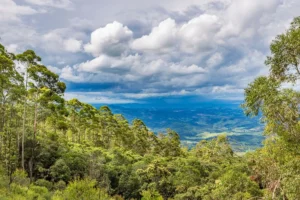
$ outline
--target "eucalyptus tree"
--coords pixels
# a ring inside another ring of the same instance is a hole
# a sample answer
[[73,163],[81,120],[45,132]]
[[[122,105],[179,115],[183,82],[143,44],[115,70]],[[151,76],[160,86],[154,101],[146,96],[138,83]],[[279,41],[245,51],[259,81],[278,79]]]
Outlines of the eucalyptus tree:
[[[300,101],[300,93],[297,87],[299,83],[300,75],[299,65],[300,63],[300,16],[293,20],[289,29],[284,33],[276,37],[272,42],[270,47],[271,55],[267,57],[266,64],[270,70],[270,75],[258,78],[245,89],[245,102],[243,105],[246,114],[254,116],[261,112],[263,116],[263,122],[265,122],[265,128],[264,133],[268,136],[265,142],[265,146],[257,156],[273,159],[264,159],[256,158],[256,165],[253,165],[255,175],[266,181],[265,183],[260,182],[271,192],[271,198],[296,199],[300,199],[300,194],[293,185],[289,184],[292,177],[295,181],[300,178],[299,174],[298,165],[294,160],[300,157],[299,145],[300,139],[300,123],[299,119],[300,113],[299,109]],[[260,168],[259,172],[255,170],[256,166]],[[273,165],[272,169],[268,167]],[[268,161],[273,161],[265,164]]]
[[134,119],[136,120],[133,120],[131,129],[133,134],[135,137],[133,149],[137,152],[142,155],[146,154],[150,149],[150,145],[148,142],[148,138],[151,133],[148,130],[146,126],[143,121],[139,119]]
[[7,52],[5,48],[0,44],[0,120],[0,160],[5,160],[7,171],[10,177],[14,170],[17,166],[18,156],[19,140],[19,136],[17,110],[17,104],[20,100],[19,96],[22,96],[23,91],[23,79],[16,69],[15,64],[12,60],[16,57],[12,54]]
[[108,106],[103,106],[99,108],[100,119],[99,117],[100,123],[99,123],[101,130],[102,145],[106,148],[110,148],[114,146],[118,132],[118,124],[116,120],[114,118],[113,114]]
[[299,91],[295,90],[293,86],[297,86],[300,75],[299,71],[300,53],[300,17],[296,17],[291,24],[291,27],[284,33],[277,36],[275,40],[271,43],[271,56],[267,56],[266,64],[270,69],[270,74],[266,77],[259,77],[245,89],[245,102],[243,106],[247,115],[257,115],[260,111],[263,113],[266,124],[265,134],[278,135],[287,142],[297,144],[300,140],[299,107],[300,99],[300,95]]
[[39,107],[42,106],[47,109],[55,110],[55,106],[64,102],[62,96],[66,88],[65,84],[59,81],[59,76],[46,68],[48,67],[41,65],[35,65],[28,68],[29,80],[29,89],[28,91],[30,98],[34,103],[34,116],[33,135],[34,139],[37,133],[38,115]]
[[92,139],[93,137],[93,133],[95,130],[95,124],[96,126],[98,125],[96,119],[95,119],[98,112],[96,108],[89,104],[82,103],[82,108],[79,113],[80,119],[80,130],[82,131],[83,137],[83,141],[87,140],[88,139]]
[[77,134],[79,139],[79,133],[80,135],[77,125],[78,127],[79,117],[79,112],[81,111],[82,107],[82,102],[81,102],[77,99],[72,99],[68,101],[67,101],[66,105],[69,113],[70,127],[70,128],[72,132],[72,141],[75,142],[76,140],[76,136]]
[[5,123],[5,112],[7,100],[7,96],[9,95],[9,91],[8,91],[12,86],[12,82],[11,84],[10,77],[12,76],[14,64],[13,62],[7,54],[5,49],[1,44],[0,49],[0,101],[1,105],[0,115],[1,119],[0,124],[0,160],[2,157],[2,150],[3,140],[2,136],[4,133],[3,134]]
[[59,81],[59,76],[47,69],[47,67],[39,64],[35,64],[30,66],[27,70],[28,76],[28,96],[31,101],[34,105],[33,136],[32,155],[30,159],[29,164],[30,177],[32,180],[32,174],[34,166],[35,161],[34,160],[34,151],[36,144],[36,136],[38,128],[38,119],[40,107],[44,109],[49,110],[55,113],[56,110],[59,105],[64,103],[62,96],[66,88],[65,84]]
[[114,114],[114,116],[113,116],[116,121],[118,125],[118,136],[117,134],[118,140],[118,146],[121,146],[127,149],[129,149],[131,148],[131,144],[134,140],[134,136],[131,134],[130,129],[129,123],[123,115],[119,114]]
[[16,58],[24,67],[25,68],[24,72],[24,76],[25,84],[24,82],[25,90],[24,100],[23,119],[22,137],[21,156],[21,164],[23,169],[25,169],[25,162],[24,158],[25,144],[26,124],[27,112],[26,114],[27,108],[27,103],[28,77],[28,68],[39,64],[37,63],[41,61],[41,58],[35,54],[36,53],[32,50],[28,50],[20,54],[19,53],[16,57]]

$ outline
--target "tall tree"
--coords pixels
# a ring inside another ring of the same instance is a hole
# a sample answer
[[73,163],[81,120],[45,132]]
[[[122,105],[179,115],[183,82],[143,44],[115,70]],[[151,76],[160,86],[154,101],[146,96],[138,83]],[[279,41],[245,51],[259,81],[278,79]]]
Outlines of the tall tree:
[[265,122],[265,128],[264,133],[268,136],[265,142],[265,147],[254,154],[255,158],[251,158],[254,176],[263,187],[267,188],[270,193],[270,198],[275,199],[300,199],[300,194],[290,182],[294,182],[298,184],[299,175],[298,164],[294,161],[299,159],[300,155],[299,147],[300,137],[300,123],[299,119],[300,113],[299,107],[300,103],[300,92],[295,89],[300,78],[300,72],[299,68],[300,60],[300,16],[293,20],[289,29],[284,33],[277,36],[270,46],[271,51],[271,55],[267,57],[266,64],[270,69],[270,76],[259,77],[245,89],[245,102],[243,105],[246,114],[254,116],[261,112],[263,116],[263,122]]
[[27,106],[27,98],[28,80],[28,68],[33,66],[37,65],[40,60],[41,62],[41,58],[35,54],[36,53],[32,50],[28,50],[23,53],[16,56],[17,60],[24,66],[25,70],[24,69],[25,90],[26,92],[24,96],[24,100],[23,119],[23,123],[22,138],[21,157],[21,164],[23,169],[25,169],[25,162],[24,157],[25,147],[25,143],[26,125],[26,120],[27,114],[26,116]]
[[7,52],[5,48],[0,44],[0,120],[0,160],[4,159],[6,162],[6,166],[8,174],[11,177],[13,170],[17,167],[19,140],[19,131],[16,123],[14,123],[13,119],[16,114],[16,108],[17,104],[20,99],[19,96],[22,96],[23,88],[23,79],[21,75],[17,71],[15,65],[13,61],[14,55]]

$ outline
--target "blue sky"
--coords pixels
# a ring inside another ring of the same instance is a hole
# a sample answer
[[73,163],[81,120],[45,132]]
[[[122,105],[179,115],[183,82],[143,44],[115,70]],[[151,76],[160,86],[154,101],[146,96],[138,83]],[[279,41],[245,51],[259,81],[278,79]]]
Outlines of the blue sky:
[[9,51],[17,53],[28,49],[32,49],[42,56],[44,64],[60,75],[61,79],[67,83],[68,88],[65,95],[66,99],[77,98],[88,103],[132,103],[158,99],[180,99],[184,102],[197,97],[204,99],[220,99],[235,100],[243,98],[243,89],[257,76],[266,74],[268,70],[264,65],[265,58],[269,53],[269,45],[272,39],[286,29],[293,18],[299,15],[300,1],[294,0],[155,0],[148,1],[140,0],[9,0],[0,0],[0,33],[1,41]]

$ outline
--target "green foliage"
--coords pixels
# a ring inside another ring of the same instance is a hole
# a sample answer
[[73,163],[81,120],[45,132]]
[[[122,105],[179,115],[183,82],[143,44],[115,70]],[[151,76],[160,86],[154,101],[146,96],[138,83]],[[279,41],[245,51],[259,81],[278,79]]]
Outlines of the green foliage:
[[262,194],[260,190],[259,189],[258,184],[250,180],[250,179],[246,174],[236,171],[232,170],[228,170],[224,175],[219,178],[221,179],[216,181],[215,188],[212,192],[212,197],[215,199],[227,199],[225,198],[237,200],[242,199],[258,198],[262,196]]
[[68,181],[69,181],[71,174],[70,168],[67,165],[63,159],[58,159],[53,166],[50,167],[50,174],[52,177],[54,181],[58,181],[62,180],[67,182]]
[[260,111],[263,115],[263,121],[265,124],[265,133],[268,137],[263,148],[247,155],[248,160],[252,173],[252,179],[256,181],[265,191],[265,197],[268,199],[299,199],[299,194],[296,189],[299,185],[299,170],[298,162],[300,154],[299,147],[300,136],[299,133],[300,129],[299,116],[300,93],[293,88],[300,75],[299,68],[299,62],[300,50],[299,46],[300,36],[300,18],[298,17],[293,20],[290,27],[284,34],[278,35],[271,45],[271,56],[267,57],[266,64],[270,69],[270,76],[258,78],[245,89],[245,103],[243,104],[246,114],[251,115],[257,115]]
[[142,191],[142,199],[140,200],[163,200],[163,198],[157,191],[153,190],[149,190],[145,191],[146,190]]
[[19,185],[23,186],[27,186],[31,183],[30,182],[28,178],[27,174],[24,170],[20,170],[18,169],[13,173],[12,178],[12,182]]
[[101,199],[106,200],[110,200],[111,198],[108,194],[103,191],[94,187],[97,185],[95,180],[88,179],[84,179],[82,180],[74,180],[76,181],[70,183],[66,189],[61,193],[62,192],[57,192],[55,195],[54,199],[59,200],[61,199],[64,200],[70,199],[75,200],[84,200],[82,199],[97,200]]
[[34,184],[34,185],[47,188],[48,190],[52,190],[53,186],[53,182],[52,184],[51,182],[44,179],[39,179],[35,181]]
[[62,180],[58,181],[56,184],[55,182],[54,188],[57,190],[64,190],[66,187],[66,183],[63,181]]

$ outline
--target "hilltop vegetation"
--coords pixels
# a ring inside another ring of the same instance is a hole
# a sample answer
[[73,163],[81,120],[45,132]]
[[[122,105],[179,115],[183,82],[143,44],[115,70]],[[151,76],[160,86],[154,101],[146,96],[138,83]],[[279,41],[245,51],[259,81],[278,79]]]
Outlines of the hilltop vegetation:
[[[300,156],[299,145],[300,139],[299,108],[300,94],[291,87],[296,84],[300,74],[298,67],[300,55],[300,18],[295,18],[289,30],[275,39],[271,45],[271,56],[267,58],[266,64],[270,69],[270,76],[257,78],[245,91],[245,102],[243,106],[247,115],[257,115],[261,112],[266,126],[264,131],[267,136],[263,147],[243,156],[237,156],[233,151],[226,136],[222,135],[208,141],[202,140],[191,150],[181,147],[179,135],[168,128],[165,133],[156,135],[149,130],[142,121],[137,119],[130,125],[122,115],[113,114],[107,105],[99,109],[74,99],[68,101],[64,100],[63,95],[66,88],[65,84],[59,80],[59,76],[40,63],[41,59],[32,49],[18,55],[10,54],[1,44],[0,49],[0,155],[1,166],[0,175],[0,199],[73,199],[108,199],[125,199],[160,200],[164,199],[189,200],[211,200],[228,199],[232,200],[251,199],[300,199]],[[290,84],[290,88],[285,87]]]
[[[254,150],[262,146],[262,142],[265,138],[262,134],[264,126],[260,122],[261,115],[253,118],[247,118],[240,107],[241,102],[223,101],[219,101],[214,103],[206,103],[200,102],[194,105],[186,105],[178,106],[171,104],[167,107],[160,108],[152,108],[153,104],[143,104],[139,105],[140,104],[117,105],[110,105],[111,110],[116,113],[122,113],[129,122],[136,118],[142,119],[153,132],[164,132],[165,127],[168,127],[175,131],[179,134],[182,145],[186,146],[190,148],[195,146],[200,140],[209,140],[221,134],[226,134],[234,151],[243,153],[250,150]],[[139,108],[135,108],[136,105]]]

